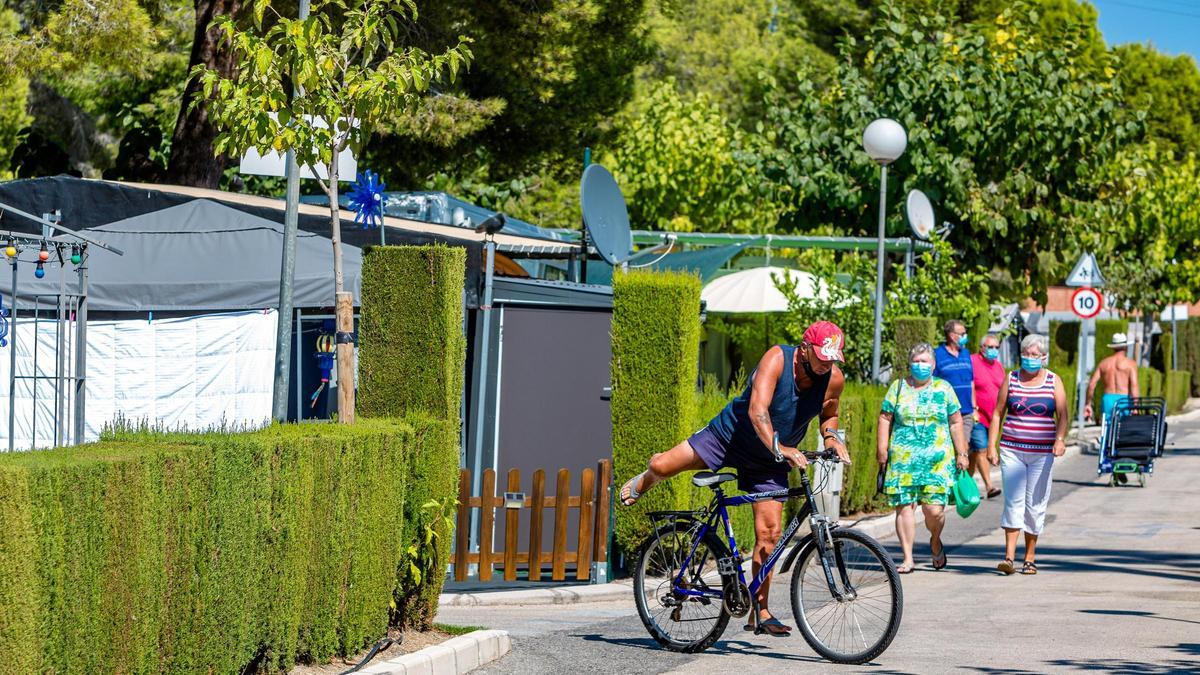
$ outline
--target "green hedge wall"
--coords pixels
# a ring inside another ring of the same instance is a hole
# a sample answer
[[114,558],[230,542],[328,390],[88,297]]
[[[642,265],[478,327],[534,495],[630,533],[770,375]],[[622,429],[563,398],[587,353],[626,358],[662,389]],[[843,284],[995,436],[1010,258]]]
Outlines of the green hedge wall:
[[1172,357],[1172,344],[1174,337],[1171,332],[1170,324],[1164,321],[1163,326],[1164,332],[1156,337],[1151,354],[1151,366],[1157,369],[1161,372],[1168,372],[1176,369]]
[[892,358],[892,363],[894,368],[893,377],[908,375],[908,354],[911,347],[920,342],[928,342],[936,347],[943,339],[939,334],[940,329],[935,319],[924,317],[901,317],[893,320],[894,338]]
[[1081,324],[1077,322],[1067,322],[1051,321],[1050,326],[1050,342],[1049,365],[1056,373],[1062,375],[1069,369],[1073,375],[1077,367],[1078,345],[1079,333]]
[[437,456],[456,444],[456,432],[448,422],[413,416],[403,421],[362,421],[355,425],[277,426],[251,433],[169,434],[121,432],[96,445],[0,456],[0,653],[13,672],[231,673],[287,670],[298,657],[322,660],[361,649],[386,631],[402,550],[416,543],[402,539],[405,504],[413,496],[411,468],[416,457]]
[[1177,350],[1180,362],[1175,369],[1191,373],[1191,396],[1200,396],[1200,317],[1193,317],[1178,323],[1179,331],[1179,346]]
[[[694,433],[700,326],[700,279],[688,274],[632,271],[613,275],[612,362],[612,391],[613,459],[616,486],[644,470],[651,455],[668,450]],[[650,524],[644,513],[651,511],[689,508],[693,496],[689,476],[679,476],[650,490],[634,507],[616,506],[614,537],[616,545],[625,552],[633,552],[650,533]]]
[[1056,374],[1062,381],[1066,395],[1071,418],[1073,421],[1078,413],[1077,404],[1079,397],[1078,386],[1075,367],[1071,366],[1060,368],[1055,368],[1051,365],[1050,370]]
[[1167,376],[1167,381],[1165,391],[1169,413],[1179,413],[1187,401],[1191,388],[1192,373],[1183,371],[1170,371]]
[[1149,367],[1139,367],[1138,372],[1140,392],[1141,396],[1154,397],[1160,397],[1165,396],[1164,376],[1163,372],[1155,368]]
[[[360,330],[359,375],[357,410],[362,417],[399,417],[411,411],[420,411],[446,421],[458,432],[465,365],[466,342],[462,331],[466,254],[463,248],[434,245],[422,246],[370,247],[364,252]],[[460,462],[458,442],[433,446],[431,454],[411,458],[412,494],[405,507],[403,540],[419,542],[427,531],[433,533],[432,543],[403,552],[394,623],[425,629],[431,625],[444,577],[453,535],[446,517],[453,513]]]
[[358,396],[357,412],[366,417],[391,417],[413,410],[420,410],[441,419],[459,420],[466,348],[463,326],[462,294],[465,281],[466,249],[432,244],[423,246],[369,247],[363,253]]
[[969,347],[972,353],[978,353],[980,350],[981,341],[987,334],[992,322],[992,316],[990,310],[976,318],[972,326],[968,326],[969,334]]
[[842,516],[867,511],[878,511],[886,508],[886,498],[876,494],[876,479],[878,471],[876,456],[877,425],[886,388],[879,386],[847,383],[841,399],[839,414],[839,426],[847,431],[847,448],[851,454],[852,464],[844,469],[841,503]]

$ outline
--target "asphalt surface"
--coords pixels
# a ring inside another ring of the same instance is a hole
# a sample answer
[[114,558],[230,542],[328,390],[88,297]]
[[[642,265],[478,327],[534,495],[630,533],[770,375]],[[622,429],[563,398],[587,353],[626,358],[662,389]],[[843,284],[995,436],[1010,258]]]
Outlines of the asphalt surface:
[[[945,536],[950,567],[938,573],[929,566],[928,536],[918,524],[915,574],[902,577],[905,594],[904,617],[895,641],[876,663],[854,667],[837,666],[819,658],[797,633],[785,638],[755,636],[741,630],[742,621],[733,619],[721,640],[701,655],[676,654],[662,649],[644,630],[631,601],[558,606],[446,607],[439,612],[438,621],[506,629],[513,635],[513,652],[477,673],[659,673],[835,671],[882,673],[974,672],[979,673],[1066,672],[1157,673],[1200,672],[1200,501],[1194,486],[1200,483],[1200,421],[1173,424],[1166,456],[1160,460],[1148,487],[1109,488],[1097,479],[1095,456],[1075,453],[1056,461],[1048,522],[1039,549],[1040,575],[1004,577],[994,570],[1003,553],[999,519],[1003,500],[985,501],[968,520],[949,514]],[[788,577],[777,579],[772,606],[781,620],[792,624],[787,591]],[[884,541],[897,560],[900,554],[894,536]]]

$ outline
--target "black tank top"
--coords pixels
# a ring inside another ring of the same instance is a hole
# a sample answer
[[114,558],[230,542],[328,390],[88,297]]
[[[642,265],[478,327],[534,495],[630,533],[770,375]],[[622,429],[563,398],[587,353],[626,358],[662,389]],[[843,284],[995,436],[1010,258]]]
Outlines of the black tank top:
[[[812,386],[798,391],[794,374],[796,345],[778,345],[782,350],[785,364],[769,407],[769,414],[773,427],[778,434],[781,444],[796,447],[803,438],[812,419],[818,416],[824,404],[825,395],[832,372],[814,376]],[[710,429],[723,441],[733,447],[752,452],[770,451],[759,439],[748,414],[748,408],[757,369],[751,375],[745,391],[726,406],[709,424]]]

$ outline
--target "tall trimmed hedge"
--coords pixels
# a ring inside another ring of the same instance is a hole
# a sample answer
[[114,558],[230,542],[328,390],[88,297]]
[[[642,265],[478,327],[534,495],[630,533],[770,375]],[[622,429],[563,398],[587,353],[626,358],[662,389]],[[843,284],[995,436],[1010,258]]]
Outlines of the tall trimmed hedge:
[[1175,337],[1171,332],[1170,324],[1164,321],[1164,332],[1157,336],[1154,342],[1154,346],[1151,353],[1151,366],[1164,373],[1176,369],[1173,359],[1172,346]]
[[886,507],[886,498],[876,493],[876,479],[878,468],[876,449],[878,421],[886,388],[879,386],[847,383],[841,399],[839,411],[839,426],[847,431],[847,448],[851,454],[852,464],[844,469],[843,484],[841,496],[841,510],[843,515],[859,512],[881,510]]
[[893,377],[901,377],[907,374],[908,356],[910,349],[919,342],[928,342],[935,346],[941,341],[939,334],[939,327],[935,319],[926,317],[901,317],[894,320],[893,325],[894,334],[892,359],[893,367]]
[[1049,359],[1049,366],[1057,373],[1061,375],[1069,369],[1072,374],[1076,373],[1078,353],[1078,342],[1081,322],[1069,322],[1051,321],[1049,329],[1050,344]]
[[1170,371],[1166,377],[1165,395],[1169,412],[1177,413],[1182,410],[1190,394],[1192,377],[1191,373],[1182,371]]
[[13,672],[129,672],[220,673],[288,669],[298,657],[321,660],[358,651],[386,631],[402,550],[417,543],[403,540],[405,503],[412,497],[414,458],[440,455],[457,442],[455,429],[445,421],[412,416],[404,421],[361,421],[355,425],[277,426],[251,433],[167,434],[124,432],[94,445],[0,456],[0,652]]
[[1179,333],[1179,345],[1177,350],[1180,362],[1175,366],[1177,370],[1191,373],[1191,396],[1200,396],[1200,317],[1193,317],[1178,323]]
[[[694,432],[700,327],[700,280],[693,275],[643,271],[633,271],[613,275],[612,364],[612,410],[614,475],[618,486],[645,469],[651,455],[669,450]],[[692,495],[689,476],[682,475],[657,486],[631,508],[617,506],[614,530],[615,543],[623,550],[631,553],[649,535],[651,525],[645,514],[650,511],[689,508]]]
[[1165,396],[1165,385],[1163,372],[1155,368],[1149,367],[1139,367],[1138,372],[1140,392],[1141,396],[1154,397],[1160,397]]
[[[363,253],[358,399],[357,410],[364,417],[397,417],[411,411],[421,411],[450,423],[456,434],[460,425],[466,343],[462,328],[466,256],[464,248],[436,245],[420,246],[370,247]],[[406,504],[404,541],[422,541],[414,551],[406,551],[399,572],[401,578],[396,599],[398,624],[428,629],[436,612],[438,595],[443,584],[453,534],[445,518],[453,512],[460,462],[458,443],[432,446],[429,454],[412,458],[412,494]],[[433,543],[426,547],[421,539],[432,528]]]
[[413,410],[420,410],[442,419],[460,420],[466,344],[463,334],[463,313],[462,296],[465,280],[466,253],[464,248],[439,245],[418,246],[370,247],[363,253],[358,397],[357,412],[366,417],[394,416]]

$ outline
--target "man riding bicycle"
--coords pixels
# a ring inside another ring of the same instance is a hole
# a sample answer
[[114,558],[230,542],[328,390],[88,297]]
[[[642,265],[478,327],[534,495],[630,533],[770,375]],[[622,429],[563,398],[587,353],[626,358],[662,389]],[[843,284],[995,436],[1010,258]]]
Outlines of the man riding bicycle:
[[[790,466],[803,469],[808,463],[797,447],[804,437],[811,420],[819,416],[823,447],[835,450],[844,463],[850,462],[845,446],[834,432],[838,427],[838,405],[845,381],[837,363],[842,361],[843,333],[834,323],[819,320],[806,329],[801,345],[776,345],[767,350],[750,377],[745,391],[730,403],[700,431],[668,451],[651,456],[647,470],[628,480],[621,489],[621,502],[629,507],[654,485],[684,471],[727,468],[737,469],[739,489],[748,493],[787,489],[789,466],[778,463],[775,452],[781,453]],[[774,500],[753,503],[756,541],[753,553],[753,575],[757,577],[759,569],[776,545],[782,533],[783,501]],[[772,616],[767,606],[771,575],[767,576],[756,594],[760,626],[774,635],[787,635],[792,630]]]

